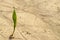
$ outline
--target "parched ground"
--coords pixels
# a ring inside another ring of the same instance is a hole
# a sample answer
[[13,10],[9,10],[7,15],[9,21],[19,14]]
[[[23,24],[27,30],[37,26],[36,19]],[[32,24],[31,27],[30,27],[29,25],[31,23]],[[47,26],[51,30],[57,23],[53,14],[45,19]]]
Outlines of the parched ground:
[[9,40],[9,36],[12,34],[13,28],[12,14],[13,8],[14,6],[16,8],[17,18],[17,26],[14,34],[14,38],[10,40],[60,40],[60,0],[0,0],[0,40]]

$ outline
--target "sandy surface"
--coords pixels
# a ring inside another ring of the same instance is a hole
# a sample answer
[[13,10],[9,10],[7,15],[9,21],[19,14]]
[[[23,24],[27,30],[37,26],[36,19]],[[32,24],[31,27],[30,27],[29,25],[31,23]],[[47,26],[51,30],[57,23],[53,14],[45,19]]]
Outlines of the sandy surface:
[[11,40],[60,40],[60,0],[0,0],[0,40],[9,40],[9,36],[12,34],[13,28],[12,14],[13,8],[14,6],[16,8],[17,18],[17,25],[14,35],[14,39]]

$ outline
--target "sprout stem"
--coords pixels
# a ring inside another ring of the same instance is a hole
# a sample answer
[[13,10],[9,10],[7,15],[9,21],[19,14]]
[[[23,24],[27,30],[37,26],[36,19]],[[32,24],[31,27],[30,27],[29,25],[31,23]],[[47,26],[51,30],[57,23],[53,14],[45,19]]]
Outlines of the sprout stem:
[[13,28],[14,26],[13,32],[10,36],[9,39],[15,38],[13,36],[13,35],[15,31],[16,25],[17,17],[15,9],[15,7],[12,8],[14,8],[12,17],[14,25]]

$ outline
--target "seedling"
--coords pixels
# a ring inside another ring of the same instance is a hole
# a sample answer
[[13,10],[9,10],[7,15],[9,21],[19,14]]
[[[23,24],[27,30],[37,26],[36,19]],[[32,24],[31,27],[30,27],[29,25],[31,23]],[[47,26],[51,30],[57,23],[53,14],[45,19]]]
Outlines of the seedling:
[[[14,8],[12,17],[14,25],[13,26],[14,30],[13,28],[13,33],[9,36],[9,40],[14,39],[13,35],[15,31],[17,22],[17,17],[15,8]],[[22,35],[24,34],[19,33],[26,39],[24,40],[28,40]]]
[[14,7],[13,11],[12,20],[13,18],[14,27],[13,25],[14,30],[13,28],[13,33],[11,34],[9,38],[12,39],[10,38],[14,38],[13,35],[15,31],[17,19],[16,11]]

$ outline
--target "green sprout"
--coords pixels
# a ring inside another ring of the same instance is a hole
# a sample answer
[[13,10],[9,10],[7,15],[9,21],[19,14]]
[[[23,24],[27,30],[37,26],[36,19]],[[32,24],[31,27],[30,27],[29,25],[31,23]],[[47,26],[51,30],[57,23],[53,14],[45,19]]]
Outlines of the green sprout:
[[12,37],[15,31],[17,19],[16,11],[15,8],[14,8],[12,17],[14,25],[13,28],[14,26],[13,32],[10,36],[9,38],[12,39],[10,38],[14,38]]

